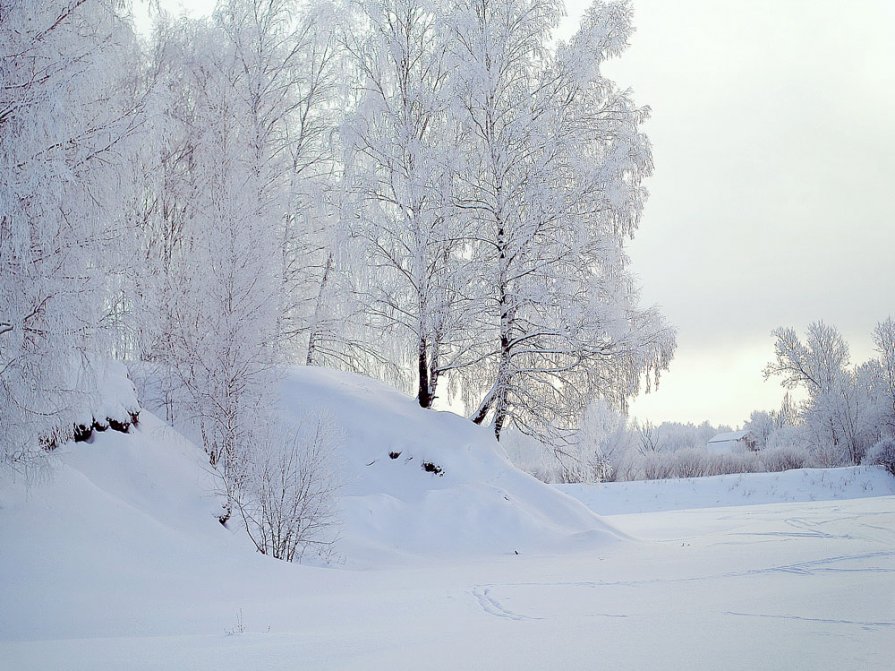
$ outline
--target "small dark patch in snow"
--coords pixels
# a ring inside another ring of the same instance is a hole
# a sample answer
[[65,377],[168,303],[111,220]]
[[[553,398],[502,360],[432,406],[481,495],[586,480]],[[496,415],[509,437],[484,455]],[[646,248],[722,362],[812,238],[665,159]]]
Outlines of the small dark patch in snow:
[[422,467],[424,471],[435,474],[441,477],[444,475],[443,469],[439,466],[431,462],[423,462]]
[[74,425],[73,434],[73,440],[76,442],[85,442],[91,437],[93,429],[92,428],[92,423],[90,426],[82,424]]
[[400,457],[401,453],[402,452],[394,451],[389,451],[388,455],[390,459],[394,460]]
[[93,427],[96,431],[103,432],[109,428],[109,424],[96,419],[94,418]]
[[111,429],[123,433],[128,433],[131,425],[130,422],[122,422],[111,418],[107,418],[108,424]]

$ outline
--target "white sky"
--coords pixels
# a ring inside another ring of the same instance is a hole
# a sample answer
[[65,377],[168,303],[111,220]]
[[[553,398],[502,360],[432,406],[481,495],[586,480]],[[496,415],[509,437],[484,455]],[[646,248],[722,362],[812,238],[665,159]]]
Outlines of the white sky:
[[[838,326],[852,346],[852,360],[865,360],[873,353],[869,334],[876,322],[895,314],[895,216],[895,3],[890,0],[841,2],[795,0],[724,2],[717,0],[634,0],[636,31],[629,50],[606,70],[620,85],[632,87],[638,103],[651,105],[654,114],[645,127],[654,147],[656,170],[648,184],[651,194],[639,234],[629,248],[645,302],[660,304],[669,320],[678,327],[679,350],[657,393],[635,400],[632,414],[651,419],[740,424],[753,409],[772,409],[783,396],[778,382],[762,380],[761,369],[773,356],[772,328],[787,324],[801,331],[816,318]],[[569,7],[571,21],[590,3],[573,0]]]
[[[810,321],[821,319],[837,326],[851,343],[853,361],[871,356],[870,332],[877,321],[895,315],[895,78],[895,0],[824,1],[820,0],[634,0],[636,32],[629,50],[606,70],[622,86],[631,86],[639,103],[651,105],[654,114],[645,128],[653,144],[656,172],[648,183],[651,194],[639,234],[630,247],[633,266],[641,280],[644,303],[657,303],[678,330],[679,350],[658,391],[634,401],[632,414],[658,422],[665,420],[740,424],[752,410],[775,408],[784,394],[776,381],[763,382],[761,370],[774,354],[770,330],[787,324],[802,332]],[[164,7],[186,6],[194,13],[208,13],[211,0],[161,0]],[[589,1],[569,0],[568,32]]]

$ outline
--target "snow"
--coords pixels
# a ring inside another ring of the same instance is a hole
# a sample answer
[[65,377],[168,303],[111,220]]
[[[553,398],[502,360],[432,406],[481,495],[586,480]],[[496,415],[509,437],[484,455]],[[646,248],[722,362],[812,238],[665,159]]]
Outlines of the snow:
[[[395,391],[364,378],[320,370],[291,372],[283,384],[283,409],[298,418],[325,411],[339,429],[342,525],[335,564],[326,566],[287,564],[256,554],[242,531],[217,524],[220,504],[202,452],[146,410],[133,433],[104,432],[88,443],[69,444],[54,452],[52,472],[29,486],[4,474],[0,486],[0,669],[215,669],[577,669],[610,668],[888,669],[895,648],[892,574],[895,570],[895,500],[891,477],[878,469],[843,469],[710,478],[703,481],[632,483],[587,489],[546,486],[513,469],[485,432],[450,414],[420,410]],[[422,459],[444,467],[443,478],[420,469]],[[569,493],[604,515],[599,517]]]
[[[131,422],[130,414],[138,411],[140,407],[136,395],[135,387],[128,375],[128,370],[122,363],[110,360],[102,361],[100,387],[102,391],[99,407],[93,411],[93,418],[103,421],[110,419],[125,423]],[[84,424],[90,424],[88,419]]]
[[[377,562],[400,561],[407,556],[440,557],[542,552],[561,546],[597,546],[618,541],[618,533],[581,504],[515,468],[489,430],[449,412],[422,411],[415,401],[384,384],[366,377],[319,368],[292,369],[284,381],[281,405],[296,423],[320,416],[337,425],[343,447],[335,455],[341,477],[341,516],[343,520],[337,551],[348,565],[367,565],[374,556]],[[423,463],[430,463],[442,469],[440,476],[423,470]]]
[[553,485],[559,490],[578,499],[594,511],[602,515],[607,515],[764,504],[853,499],[895,494],[895,479],[880,466],[860,466],[830,469],[802,469],[771,473],[747,473],[697,478],[588,484],[571,484]]

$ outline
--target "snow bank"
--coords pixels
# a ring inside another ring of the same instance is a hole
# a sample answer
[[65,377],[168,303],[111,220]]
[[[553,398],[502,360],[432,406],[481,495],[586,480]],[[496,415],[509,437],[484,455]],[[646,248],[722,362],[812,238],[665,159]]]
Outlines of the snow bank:
[[[325,369],[300,368],[285,374],[279,413],[298,422],[324,417],[336,430],[333,460],[340,485],[338,505],[342,522],[334,556],[346,566],[371,566],[416,555],[434,559],[466,555],[531,553],[590,547],[614,541],[621,537],[582,504],[514,468],[488,431],[450,413],[423,410],[396,390],[367,378]],[[214,492],[218,485],[202,450],[145,409],[138,425],[125,434],[113,431],[94,432],[86,443],[66,443],[50,454],[51,464],[46,481],[29,484],[0,474],[0,546],[0,572],[14,565],[50,568],[59,556],[73,558],[77,571],[68,574],[79,584],[89,584],[80,572],[90,566],[133,565],[133,571],[167,564],[169,558],[184,555],[207,556],[218,551],[254,555],[254,548],[235,518],[226,530],[217,523],[222,501]],[[123,368],[111,367],[97,416],[114,417],[137,406],[132,387]],[[426,462],[439,471],[427,473]]]
[[66,417],[61,426],[57,426],[51,435],[44,437],[43,441],[46,447],[53,449],[71,439],[79,442],[88,440],[97,432],[103,432],[109,429],[122,432],[128,432],[133,424],[139,421],[140,409],[134,384],[129,377],[127,368],[121,363],[113,360],[102,360],[90,363],[90,368],[96,376],[97,393],[89,395],[85,394],[80,397],[80,404],[72,409],[71,418]]
[[571,484],[553,485],[556,489],[577,499],[599,514],[606,515],[763,504],[850,499],[895,495],[895,479],[880,466],[860,466],[856,467],[825,469],[803,469],[772,473],[752,473],[696,478],[589,484]]
[[336,550],[350,565],[414,555],[436,557],[543,552],[582,547],[618,539],[619,535],[580,503],[515,468],[490,432],[452,413],[421,409],[416,402],[388,386],[367,377],[320,368],[297,368],[289,371],[283,384],[281,409],[295,421],[308,421],[308,417],[322,417],[336,425],[340,438],[335,460],[341,480],[340,510],[343,525]]
[[221,502],[212,494],[214,479],[206,469],[204,453],[149,413],[143,412],[139,425],[126,434],[114,431],[96,432],[89,442],[65,444],[50,454],[48,472],[37,481],[26,483],[0,471],[0,575],[4,575],[0,613],[0,629],[12,637],[33,635],[35,629],[75,636],[85,632],[108,631],[109,611],[114,612],[121,631],[142,630],[143,614],[128,606],[128,600],[138,603],[159,594],[167,601],[186,588],[195,598],[215,590],[230,556],[241,556],[245,541],[216,522]]

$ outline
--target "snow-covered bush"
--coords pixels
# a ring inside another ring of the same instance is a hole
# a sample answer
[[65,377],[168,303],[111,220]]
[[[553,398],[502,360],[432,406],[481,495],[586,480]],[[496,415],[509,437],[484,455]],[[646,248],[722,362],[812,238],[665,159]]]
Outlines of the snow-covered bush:
[[239,470],[230,468],[225,476],[230,500],[234,503],[249,536],[259,552],[286,561],[300,560],[310,549],[322,555],[334,542],[333,529],[335,521],[334,495],[336,486],[333,470],[328,458],[335,441],[334,432],[324,420],[318,418],[292,426],[273,423],[253,449],[244,451],[245,461]]
[[810,463],[810,456],[807,451],[803,447],[792,445],[783,445],[763,450],[759,453],[759,457],[763,471],[772,472],[776,472],[795,469],[804,468]]
[[743,453],[731,453],[712,455],[712,467],[710,475],[720,475],[744,473],[757,472],[761,470],[759,460],[757,454],[753,452],[747,452]]
[[560,469],[560,481],[568,483],[577,482],[599,482],[615,480],[622,460],[632,446],[632,434],[627,428],[626,418],[603,399],[599,399],[589,405],[582,416],[579,428],[570,442],[554,450]]
[[674,476],[680,478],[687,478],[700,477],[706,474],[710,455],[704,449],[692,448],[686,448],[675,452],[670,456],[673,466]]
[[895,475],[895,440],[891,439],[883,439],[878,442],[869,449],[865,455],[862,463],[874,465],[882,465],[893,475]]
[[650,452],[632,457],[631,462],[623,465],[619,479],[630,480],[642,479],[651,480],[655,479],[686,478],[754,472],[762,471],[762,465],[757,453],[749,452],[738,454],[711,454],[700,448],[688,448],[669,453],[661,452]]
[[674,473],[674,465],[672,460],[669,455],[657,452],[648,452],[642,456],[641,462],[643,479],[649,480],[666,479],[673,477]]

